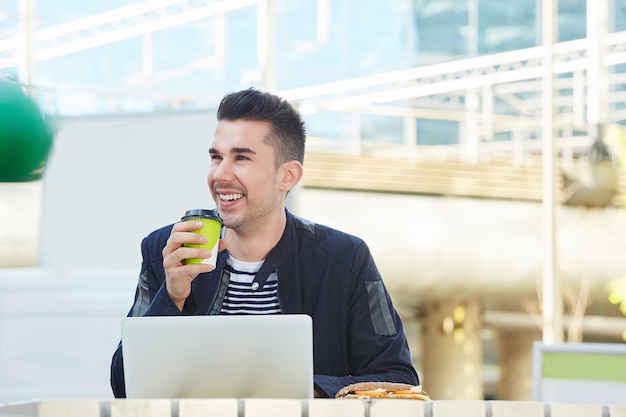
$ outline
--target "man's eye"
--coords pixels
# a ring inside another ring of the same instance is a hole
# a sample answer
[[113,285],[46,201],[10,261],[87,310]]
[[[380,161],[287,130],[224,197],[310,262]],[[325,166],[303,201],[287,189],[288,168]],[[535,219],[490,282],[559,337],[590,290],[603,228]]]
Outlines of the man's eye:
[[238,160],[248,160],[250,159],[246,156],[242,155],[239,155],[235,158]]
[[220,156],[215,154],[211,154],[210,159],[214,161],[215,160],[221,160],[221,157]]

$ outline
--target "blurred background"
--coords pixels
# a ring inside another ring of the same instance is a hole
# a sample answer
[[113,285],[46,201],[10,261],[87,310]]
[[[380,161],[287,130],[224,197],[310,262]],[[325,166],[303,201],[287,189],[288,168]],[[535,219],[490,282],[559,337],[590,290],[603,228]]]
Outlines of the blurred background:
[[[368,243],[407,328],[414,360],[425,389],[435,399],[537,399],[537,375],[533,373],[533,344],[598,343],[623,346],[626,320],[621,310],[626,262],[623,159],[626,145],[626,4],[621,0],[386,0],[176,0],[75,2],[68,0],[0,0],[0,82],[19,89],[41,112],[33,120],[48,127],[50,147],[37,151],[27,139],[15,145],[7,132],[14,119],[0,106],[0,162],[21,172],[0,179],[0,403],[49,398],[110,398],[108,365],[119,340],[119,322],[131,305],[139,271],[141,239],[154,229],[178,220],[187,208],[214,207],[205,183],[217,104],[225,93],[252,86],[276,92],[296,105],[306,119],[308,135],[305,177],[288,202],[295,214],[359,235]],[[36,170],[16,162],[19,153],[38,154]]]

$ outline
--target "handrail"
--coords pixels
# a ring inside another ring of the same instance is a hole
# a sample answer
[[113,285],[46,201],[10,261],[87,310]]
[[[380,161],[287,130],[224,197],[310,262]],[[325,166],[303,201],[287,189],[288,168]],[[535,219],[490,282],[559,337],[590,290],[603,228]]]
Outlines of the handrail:
[[[281,91],[281,95],[290,100],[313,102],[317,100],[327,103],[332,98],[364,91],[360,98],[370,98],[364,102],[380,102],[368,94],[375,87],[396,87],[410,85],[419,85],[422,89],[425,85],[436,84],[453,85],[452,81],[463,80],[463,88],[438,88],[435,93],[441,93],[468,89],[491,84],[507,83],[537,78],[541,76],[542,59],[544,54],[542,47],[533,47],[524,49],[462,59],[419,67],[315,85],[290,89]],[[554,45],[555,63],[555,74],[563,74],[587,67],[585,62],[587,43],[587,39],[579,39],[560,43]],[[626,62],[626,58],[622,53],[626,48],[626,31],[613,33],[604,40],[608,51],[606,61],[610,66]],[[431,95],[432,91],[424,90],[411,95],[412,98]],[[497,74],[496,78],[485,78]]]
[[[91,15],[37,30],[34,35],[37,47],[36,60],[41,61],[48,60],[110,44],[166,29],[176,27],[213,16],[257,5],[259,0],[224,0],[216,2],[208,0],[191,1],[187,0],[163,0],[158,2],[147,0],[142,2]],[[0,69],[17,66],[19,41],[17,36],[0,40]]]

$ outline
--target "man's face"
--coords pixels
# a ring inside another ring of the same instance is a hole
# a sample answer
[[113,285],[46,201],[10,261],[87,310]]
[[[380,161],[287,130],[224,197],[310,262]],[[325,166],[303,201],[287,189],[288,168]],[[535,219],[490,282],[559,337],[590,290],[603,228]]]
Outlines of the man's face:
[[281,170],[276,169],[274,148],[263,141],[269,130],[267,123],[253,121],[238,120],[234,121],[222,121],[218,123],[213,143],[210,150],[211,164],[208,176],[208,186],[226,227],[242,233],[252,232],[261,228],[268,218],[283,211],[284,191],[280,189],[278,177]]

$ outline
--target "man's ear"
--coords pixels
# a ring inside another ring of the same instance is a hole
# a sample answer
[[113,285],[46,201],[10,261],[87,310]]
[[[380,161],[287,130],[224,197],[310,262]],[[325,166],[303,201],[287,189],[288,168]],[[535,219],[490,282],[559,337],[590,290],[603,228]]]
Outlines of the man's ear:
[[297,160],[293,160],[284,163],[280,168],[280,186],[281,190],[285,191],[289,191],[295,187],[299,182],[303,175],[303,167],[301,163]]

